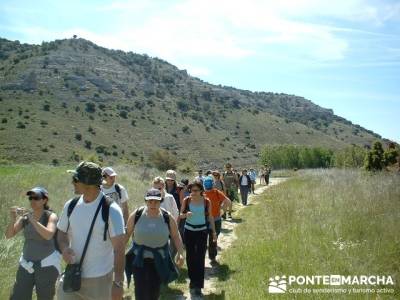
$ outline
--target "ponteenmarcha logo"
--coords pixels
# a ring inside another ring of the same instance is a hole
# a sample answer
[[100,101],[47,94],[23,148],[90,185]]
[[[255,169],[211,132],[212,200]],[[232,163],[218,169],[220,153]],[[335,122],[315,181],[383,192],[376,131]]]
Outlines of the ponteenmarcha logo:
[[282,276],[277,276],[269,278],[269,282],[268,291],[270,293],[285,293],[287,289],[287,285],[286,276],[284,275]]
[[[274,276],[269,278],[268,288],[268,292],[272,294],[295,293],[320,293],[324,292],[328,293],[375,293],[394,293],[394,281],[391,276],[379,275],[361,275],[357,276],[345,275],[314,275],[310,276],[296,275],[283,275],[281,276]],[[307,286],[313,286],[313,285],[317,286],[313,288]],[[306,286],[305,288],[298,288],[302,286]],[[328,286],[328,288],[322,287],[324,286]],[[387,286],[382,288],[382,285]]]

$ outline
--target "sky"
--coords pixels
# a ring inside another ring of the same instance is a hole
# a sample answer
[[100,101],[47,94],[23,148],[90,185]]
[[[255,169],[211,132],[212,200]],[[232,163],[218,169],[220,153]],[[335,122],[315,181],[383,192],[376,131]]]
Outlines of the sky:
[[333,109],[334,113],[392,140],[400,142],[400,113],[400,1],[382,0],[337,0],[333,1],[317,0],[248,0],[242,1],[228,0],[134,0],[130,1],[80,0],[59,1],[55,0],[0,0],[0,37],[23,42],[39,44],[43,41],[70,38],[75,34],[104,47],[145,54],[163,59],[207,82],[249,90],[292,94],[304,97],[323,107]]

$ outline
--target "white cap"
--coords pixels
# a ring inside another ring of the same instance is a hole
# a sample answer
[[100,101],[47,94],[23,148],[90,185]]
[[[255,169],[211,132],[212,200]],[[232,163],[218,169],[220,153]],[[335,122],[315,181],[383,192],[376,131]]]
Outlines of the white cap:
[[103,168],[102,173],[103,175],[107,174],[105,175],[112,176],[116,176],[117,174],[114,170],[114,169],[110,167],[105,167],[107,168]]

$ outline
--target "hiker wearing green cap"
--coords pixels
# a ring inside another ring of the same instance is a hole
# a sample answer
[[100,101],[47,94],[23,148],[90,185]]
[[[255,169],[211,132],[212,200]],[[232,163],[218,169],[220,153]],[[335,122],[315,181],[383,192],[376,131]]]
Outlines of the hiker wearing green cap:
[[[80,196],[68,201],[65,205],[58,223],[58,234],[57,238],[62,256],[67,265],[65,274],[60,280],[57,290],[57,300],[73,300],[78,299],[85,300],[94,299],[99,300],[122,299],[123,293],[123,275],[125,255],[125,235],[124,222],[121,209],[117,203],[110,201],[99,188],[102,182],[102,171],[99,166],[91,162],[82,162],[77,166],[76,170],[70,171],[75,194]],[[81,278],[75,276],[80,274]]]
[[10,211],[12,221],[7,227],[5,236],[8,239],[13,237],[22,230],[25,237],[22,254],[19,261],[19,265],[13,290],[10,299],[13,300],[19,300],[32,299],[33,287],[36,287],[36,294],[38,299],[47,300],[53,299],[55,292],[55,284],[61,269],[60,263],[61,259],[60,254],[56,251],[54,237],[56,231],[57,215],[50,210],[48,203],[49,198],[47,190],[41,187],[35,187],[26,193],[30,204],[31,210],[20,207],[12,207]]

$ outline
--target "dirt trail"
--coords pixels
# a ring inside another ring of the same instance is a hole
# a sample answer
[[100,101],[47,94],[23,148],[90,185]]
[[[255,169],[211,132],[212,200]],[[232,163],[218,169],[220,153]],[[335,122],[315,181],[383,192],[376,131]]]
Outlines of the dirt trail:
[[[234,232],[235,227],[239,224],[235,219],[235,215],[241,210],[245,208],[245,206],[239,205],[235,205],[234,210],[234,218],[222,222],[222,229],[218,239],[218,252],[217,261],[223,251],[231,246],[232,242],[237,238]],[[219,269],[218,265],[212,267],[206,253],[205,272],[205,280],[203,292],[204,296],[211,295],[217,292],[215,286],[216,286],[217,276]],[[288,178],[271,178],[269,186],[258,186],[255,191],[256,195],[249,195],[248,203],[251,203],[255,196],[262,194],[265,190],[272,186],[280,183],[286,180]],[[195,296],[190,294],[188,289],[183,293],[185,294],[179,296],[174,299],[179,300],[203,299],[203,297]],[[189,281],[187,278],[187,284]]]

